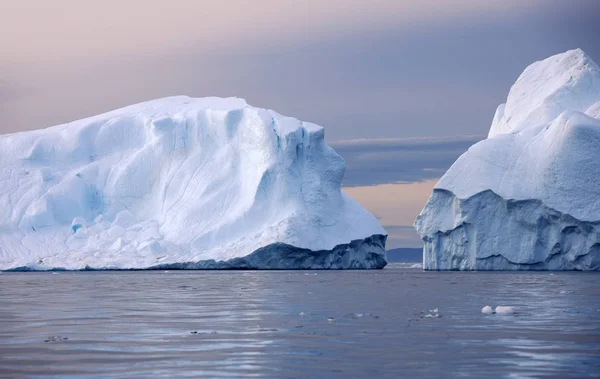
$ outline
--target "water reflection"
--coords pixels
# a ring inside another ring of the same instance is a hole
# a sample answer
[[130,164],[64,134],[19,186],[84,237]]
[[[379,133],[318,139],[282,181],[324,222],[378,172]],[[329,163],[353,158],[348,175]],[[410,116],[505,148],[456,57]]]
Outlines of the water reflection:
[[[0,372],[9,376],[46,376],[77,377],[92,375],[103,378],[197,376],[225,377],[388,376],[457,376],[478,378],[484,376],[525,377],[545,374],[582,376],[600,371],[600,284],[595,274],[562,273],[551,276],[546,273],[433,273],[412,269],[393,267],[382,271],[307,272],[140,272],[44,273],[4,273],[0,278]],[[481,315],[481,307],[488,305],[513,305],[516,315]],[[434,313],[440,317],[426,317]]]

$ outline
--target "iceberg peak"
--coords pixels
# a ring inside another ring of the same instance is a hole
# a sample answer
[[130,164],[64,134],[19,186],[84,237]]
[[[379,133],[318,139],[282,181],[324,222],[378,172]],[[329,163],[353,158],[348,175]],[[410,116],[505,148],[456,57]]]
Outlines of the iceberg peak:
[[595,103],[599,100],[600,86],[600,68],[582,49],[574,49],[531,64],[524,70],[510,90],[506,103],[499,106],[494,117],[488,136],[492,137],[502,134],[517,133],[528,127],[548,123],[566,110],[585,112]]

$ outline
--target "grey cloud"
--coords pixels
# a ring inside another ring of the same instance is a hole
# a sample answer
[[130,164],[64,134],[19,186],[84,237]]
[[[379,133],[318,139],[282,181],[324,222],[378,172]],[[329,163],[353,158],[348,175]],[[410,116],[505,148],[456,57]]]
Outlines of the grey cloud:
[[330,145],[346,160],[346,170],[343,185],[349,187],[422,181],[441,177],[454,161],[472,145],[485,137],[481,136],[457,136],[455,137],[404,138],[350,140],[330,142]]
[[400,247],[411,248],[419,248],[423,246],[422,242],[416,231],[412,226],[394,225],[382,225],[388,234],[386,246],[387,249],[391,249]]
[[[342,34],[324,30],[316,40],[312,34],[303,39],[266,42],[260,39],[229,48],[209,48],[201,42],[169,47],[161,46],[158,52],[132,52],[87,62],[76,60],[58,69],[43,66],[37,69],[36,76],[14,78],[18,84],[33,88],[35,94],[0,114],[0,132],[21,130],[52,125],[153,98],[179,94],[194,96],[237,96],[246,98],[252,105],[274,109],[283,114],[325,126],[328,140],[381,137],[435,136],[453,134],[486,134],[497,105],[504,102],[510,86],[529,63],[565,50],[580,46],[595,60],[600,61],[600,24],[597,20],[600,2],[591,0],[546,0],[525,8],[517,8],[511,13],[496,14],[491,11],[437,20],[411,23],[383,24],[378,28],[355,28]],[[2,122],[11,117],[15,123]]]

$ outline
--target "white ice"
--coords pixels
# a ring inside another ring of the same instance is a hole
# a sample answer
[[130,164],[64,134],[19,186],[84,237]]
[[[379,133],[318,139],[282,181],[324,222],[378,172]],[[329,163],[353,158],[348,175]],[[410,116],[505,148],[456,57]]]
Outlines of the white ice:
[[515,312],[513,307],[509,306],[497,306],[495,309],[495,313],[498,314],[514,314]]
[[414,224],[424,242],[424,268],[428,270],[460,269],[465,270],[600,270],[600,68],[580,49],[563,53],[533,64],[526,69],[511,89],[506,103],[498,108],[490,130],[489,138],[474,145],[458,159],[437,184],[427,204]]
[[[339,245],[380,235],[379,243],[385,243],[385,232],[374,216],[340,191],[344,168],[344,160],[324,142],[324,128],[267,110],[249,106],[243,99],[202,98],[198,99],[180,96],[161,99],[134,105],[97,116],[41,130],[0,136],[0,269],[27,267],[32,269],[65,268],[144,268],[181,262],[226,261],[245,256],[274,242],[312,250],[330,250]],[[348,248],[343,263],[313,263],[319,265],[340,268],[346,265],[359,267],[371,252],[385,259],[383,248],[375,246],[367,249]],[[293,268],[294,261],[280,263],[274,253],[268,262],[253,262],[256,266],[276,264]],[[311,261],[305,256],[303,268],[311,268]]]

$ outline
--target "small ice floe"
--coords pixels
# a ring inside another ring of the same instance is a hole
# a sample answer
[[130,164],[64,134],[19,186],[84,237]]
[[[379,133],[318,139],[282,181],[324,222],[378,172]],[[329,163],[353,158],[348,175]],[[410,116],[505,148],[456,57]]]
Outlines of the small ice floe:
[[396,262],[394,263],[390,263],[390,267],[394,268],[411,269],[422,269],[423,267],[422,263],[406,262]]
[[304,312],[300,312],[299,314],[302,318],[303,317],[306,315]]
[[167,271],[162,272],[166,274],[169,273],[171,272],[167,270]]
[[487,305],[483,307],[481,311],[482,314],[493,314],[494,312],[492,307],[488,305]]
[[59,273],[57,272],[52,272],[52,275],[59,275]]
[[308,276],[312,276],[310,275],[315,276],[319,274],[315,273],[305,273],[304,275]]
[[331,317],[328,317],[327,320],[329,322],[335,322],[335,318]]
[[572,294],[575,292],[573,291],[568,291],[562,290],[564,291],[560,291],[560,294]]
[[428,311],[430,312],[426,314],[422,317],[427,318],[438,318],[442,316],[439,313],[439,312],[438,308],[436,308]]
[[495,313],[498,314],[513,314],[515,313],[513,307],[507,306],[497,306],[495,309]]

